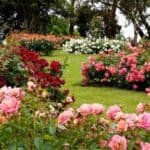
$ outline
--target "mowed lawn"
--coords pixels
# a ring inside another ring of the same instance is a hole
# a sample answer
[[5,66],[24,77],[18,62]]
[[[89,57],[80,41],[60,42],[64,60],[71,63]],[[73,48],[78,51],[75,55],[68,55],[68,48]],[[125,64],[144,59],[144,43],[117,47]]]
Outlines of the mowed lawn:
[[63,63],[67,60],[67,62],[68,66],[65,68],[63,76],[65,79],[66,83],[63,88],[68,89],[69,89],[71,95],[74,95],[76,100],[74,104],[73,103],[73,107],[78,107],[80,104],[85,103],[100,103],[107,107],[111,105],[118,104],[122,106],[124,111],[134,112],[137,104],[140,102],[143,102],[150,103],[150,96],[148,96],[143,92],[134,91],[130,90],[118,89],[110,87],[85,87],[81,86],[81,82],[82,78],[81,73],[81,62],[86,61],[89,55],[85,55],[67,54],[62,51],[63,50],[58,50],[53,52],[51,56],[47,57],[45,57],[49,60],[57,60]]

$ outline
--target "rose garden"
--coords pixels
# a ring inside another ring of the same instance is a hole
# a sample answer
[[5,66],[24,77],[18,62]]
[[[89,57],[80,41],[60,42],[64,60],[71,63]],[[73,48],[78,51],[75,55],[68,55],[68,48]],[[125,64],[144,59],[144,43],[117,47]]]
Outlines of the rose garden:
[[[130,41],[125,38],[113,37],[109,38],[108,29],[105,24],[105,14],[102,18],[98,15],[94,14],[89,26],[88,34],[84,35],[79,30],[72,32],[66,30],[66,24],[57,15],[51,18],[52,23],[50,29],[45,33],[22,29],[10,31],[5,37],[0,45],[0,149],[5,150],[60,150],[141,150],[150,150],[150,41],[148,36],[143,37],[137,42]],[[118,5],[125,9],[118,0]],[[54,5],[50,7],[59,8]],[[57,29],[54,23],[58,24]],[[149,3],[145,6],[149,8]],[[45,5],[41,2],[43,7]]]

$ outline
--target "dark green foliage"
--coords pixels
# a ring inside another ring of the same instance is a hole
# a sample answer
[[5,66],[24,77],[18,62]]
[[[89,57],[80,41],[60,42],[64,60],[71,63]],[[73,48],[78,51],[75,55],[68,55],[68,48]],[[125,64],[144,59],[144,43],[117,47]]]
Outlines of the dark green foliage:
[[33,40],[29,41],[22,41],[20,42],[22,46],[26,47],[31,50],[38,52],[40,52],[45,55],[49,55],[54,48],[54,44],[52,42],[44,40]]
[[55,35],[67,35],[69,32],[69,25],[68,21],[64,18],[62,17],[52,16],[50,20],[50,25],[48,27],[47,32],[50,33],[54,34]]
[[9,86],[24,86],[26,83],[28,79],[28,74],[26,68],[25,68],[23,63],[20,61],[19,57],[9,50],[4,49],[2,54],[0,54],[0,76],[2,80],[0,81],[4,83],[1,83],[0,86],[6,85],[5,84]]

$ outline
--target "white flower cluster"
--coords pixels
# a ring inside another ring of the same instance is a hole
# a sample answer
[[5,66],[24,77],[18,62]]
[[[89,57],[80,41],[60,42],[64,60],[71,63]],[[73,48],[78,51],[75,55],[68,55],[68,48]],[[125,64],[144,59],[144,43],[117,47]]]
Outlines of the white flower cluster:
[[64,44],[63,47],[64,51],[69,53],[82,54],[96,54],[100,52],[100,51],[104,51],[106,52],[111,49],[112,50],[116,52],[120,51],[124,45],[126,43],[123,41],[117,40],[103,39],[87,38],[84,38],[80,39],[72,39]]

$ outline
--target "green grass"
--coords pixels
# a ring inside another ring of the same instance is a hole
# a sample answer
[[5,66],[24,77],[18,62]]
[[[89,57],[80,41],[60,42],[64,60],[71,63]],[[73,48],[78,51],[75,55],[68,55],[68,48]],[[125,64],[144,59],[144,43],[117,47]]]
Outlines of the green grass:
[[74,95],[76,99],[76,101],[73,105],[74,107],[78,107],[80,104],[85,103],[91,103],[96,102],[104,104],[105,107],[116,104],[122,105],[125,111],[134,112],[137,104],[140,102],[143,102],[150,103],[150,97],[147,96],[144,92],[140,92],[129,90],[119,89],[108,87],[85,87],[81,86],[81,82],[82,78],[81,73],[81,63],[84,61],[86,61],[89,55],[83,55],[67,54],[65,53],[61,50],[57,50],[52,53],[52,56],[46,58],[49,60],[57,60],[63,63],[67,57],[67,61],[68,67],[64,70],[64,74],[63,76],[65,79],[66,83],[64,86],[65,89],[69,89],[70,90],[70,94]]

